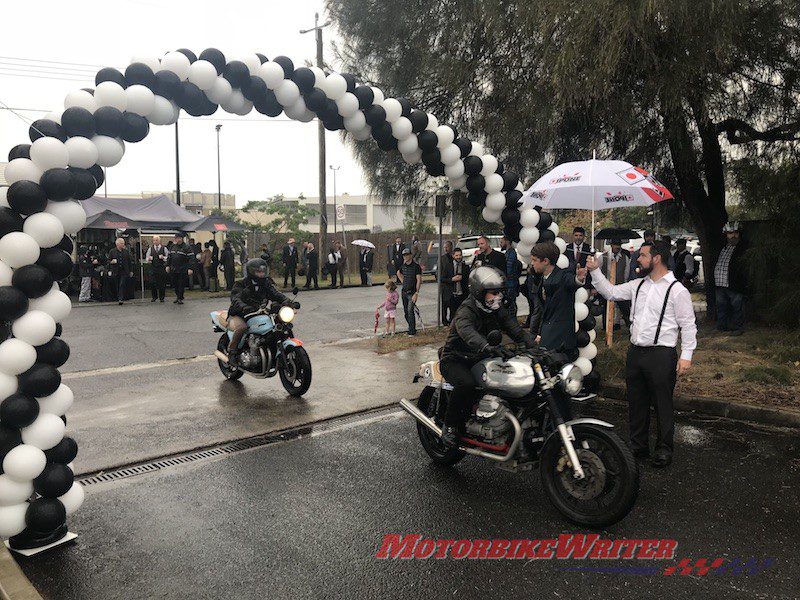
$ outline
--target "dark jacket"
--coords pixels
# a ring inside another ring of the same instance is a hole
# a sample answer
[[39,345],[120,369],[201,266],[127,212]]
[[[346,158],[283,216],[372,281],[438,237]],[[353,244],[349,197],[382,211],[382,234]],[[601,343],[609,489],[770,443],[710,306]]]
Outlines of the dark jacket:
[[[456,282],[451,281],[455,274],[453,260],[449,255],[444,255],[442,262],[441,274],[442,290],[442,298],[443,302],[449,302],[454,293]],[[468,284],[470,268],[463,259],[461,263],[462,278],[460,282],[462,294],[468,294]],[[445,259],[449,256],[449,260]]]
[[314,249],[307,252],[306,257],[308,270],[316,274],[319,266],[319,252],[315,249]]
[[389,245],[387,249],[388,253],[388,259],[391,264],[394,268],[394,273],[398,270],[403,261],[402,256],[402,251],[406,248],[405,244],[401,243],[399,244],[399,248],[394,242]]
[[374,254],[371,249],[367,249],[366,252],[361,252],[359,255],[359,263],[360,271],[365,271],[370,272],[373,270],[374,258]]
[[506,257],[504,253],[493,249],[489,254],[477,253],[474,256],[472,267],[473,269],[479,266],[490,266],[499,270],[502,274],[506,275]]
[[574,241],[566,245],[565,255],[566,255],[569,261],[569,270],[575,271],[578,264],[581,268],[586,266],[586,261],[591,249],[589,244],[584,242],[578,248],[579,253],[578,260],[575,259],[575,246]]
[[227,315],[232,316],[238,316],[243,317],[258,310],[262,304],[268,301],[283,303],[288,301],[288,298],[283,294],[277,291],[269,279],[258,280],[254,280],[250,278],[245,278],[236,282],[233,287],[231,293],[231,305]]
[[[108,262],[111,272],[116,276],[124,275],[128,277],[133,270],[133,259],[130,251],[126,248],[119,250],[115,247],[110,250],[108,256]],[[115,260],[118,262],[111,264],[111,260]]]
[[92,263],[93,257],[88,251],[79,257],[79,273],[81,277],[92,277],[94,273],[94,266]]
[[523,342],[532,347],[536,344],[532,336],[520,326],[518,322],[504,307],[492,312],[488,312],[482,309],[473,297],[469,296],[461,305],[456,312],[442,352],[442,358],[450,357],[470,361],[474,361],[483,358],[482,353],[489,344],[487,338],[488,334],[495,329],[507,334],[516,342]]
[[168,251],[164,245],[160,245],[158,252],[153,245],[149,248],[146,256],[150,257],[151,268],[153,273],[163,273],[167,265],[167,261],[163,257],[168,258]]
[[541,328],[542,314],[542,302],[540,296],[540,286],[543,279],[541,275],[534,273],[529,273],[523,285],[523,293],[525,293],[529,301],[530,309],[530,323],[529,327],[532,336],[538,336]]
[[172,248],[168,257],[168,265],[172,273],[185,274],[190,270],[195,270],[194,266],[196,261],[194,250],[186,243],[179,244],[173,244]]
[[[272,266],[272,255],[268,249],[265,249],[260,253],[259,258],[260,258],[265,261],[268,266]],[[242,264],[244,265],[247,262],[243,260]]]
[[539,298],[542,303],[541,345],[550,350],[574,350],[577,346],[575,327],[575,291],[583,286],[577,282],[573,271],[565,270],[555,267],[549,277],[543,279],[539,291]]
[[296,247],[292,247],[287,243],[282,250],[282,261],[285,266],[290,269],[296,268],[298,263],[298,252]]
[[[728,276],[729,282],[728,288],[732,291],[744,294],[748,294],[748,284],[746,274],[746,266],[743,259],[744,254],[747,249],[746,243],[740,239],[735,248],[730,259]],[[711,272],[713,277],[714,268]]]
[[226,271],[235,268],[235,256],[234,252],[232,248],[223,248],[223,249],[220,255],[220,264]]

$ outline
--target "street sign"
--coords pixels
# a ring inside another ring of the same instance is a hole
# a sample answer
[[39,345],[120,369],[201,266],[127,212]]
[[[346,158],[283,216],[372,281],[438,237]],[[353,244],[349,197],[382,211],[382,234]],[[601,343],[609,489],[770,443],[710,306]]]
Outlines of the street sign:
[[337,220],[341,221],[345,221],[346,219],[346,212],[345,205],[339,203],[336,207],[336,216]]

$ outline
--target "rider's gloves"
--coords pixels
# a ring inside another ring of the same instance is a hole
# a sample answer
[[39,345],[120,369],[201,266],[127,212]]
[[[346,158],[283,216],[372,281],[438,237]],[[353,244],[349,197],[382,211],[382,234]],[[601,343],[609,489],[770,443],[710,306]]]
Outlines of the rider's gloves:
[[492,356],[501,358],[507,360],[515,356],[515,352],[508,348],[501,346],[489,346],[486,351]]
[[298,310],[300,309],[300,303],[296,301],[291,303],[290,304],[290,305],[293,309]]

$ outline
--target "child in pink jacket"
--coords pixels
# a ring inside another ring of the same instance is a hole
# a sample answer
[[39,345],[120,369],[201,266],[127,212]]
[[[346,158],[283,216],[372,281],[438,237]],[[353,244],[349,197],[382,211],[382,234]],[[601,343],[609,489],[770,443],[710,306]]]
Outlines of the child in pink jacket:
[[378,317],[380,309],[384,307],[385,331],[382,337],[387,337],[395,334],[395,326],[396,308],[399,301],[399,296],[396,290],[396,285],[394,281],[388,280],[385,285],[387,292],[384,302],[376,308],[376,318]]

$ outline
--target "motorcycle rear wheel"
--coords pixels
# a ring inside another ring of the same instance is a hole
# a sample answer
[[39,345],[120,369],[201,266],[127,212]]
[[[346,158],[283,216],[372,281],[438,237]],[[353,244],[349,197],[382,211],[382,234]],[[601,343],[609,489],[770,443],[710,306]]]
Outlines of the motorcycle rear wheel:
[[606,428],[590,424],[578,424],[571,427],[576,438],[573,443],[586,476],[585,480],[575,480],[559,435],[555,433],[548,439],[540,455],[540,473],[544,490],[553,506],[570,521],[579,525],[592,528],[601,528],[617,522],[624,518],[634,506],[639,490],[639,472],[634,458],[628,446],[614,433]]
[[[418,422],[416,424],[419,438],[423,447],[426,452],[435,463],[447,466],[451,466],[456,464],[466,456],[466,453],[457,448],[445,448],[440,439],[427,427],[423,424]],[[418,399],[418,408],[430,418],[435,419],[437,412],[437,404],[434,400],[434,388],[426,386]]]
[[310,387],[312,378],[312,369],[310,359],[305,349],[300,346],[290,346],[285,349],[286,364],[278,367],[279,375],[282,383],[286,391],[292,396],[299,397],[306,393]]
[[[239,379],[243,376],[244,372],[237,368],[231,366],[227,363],[218,359],[218,365],[223,375],[227,380],[234,381]],[[219,340],[217,349],[221,352],[227,355],[227,351],[229,342],[229,338],[227,332],[222,334]]]

